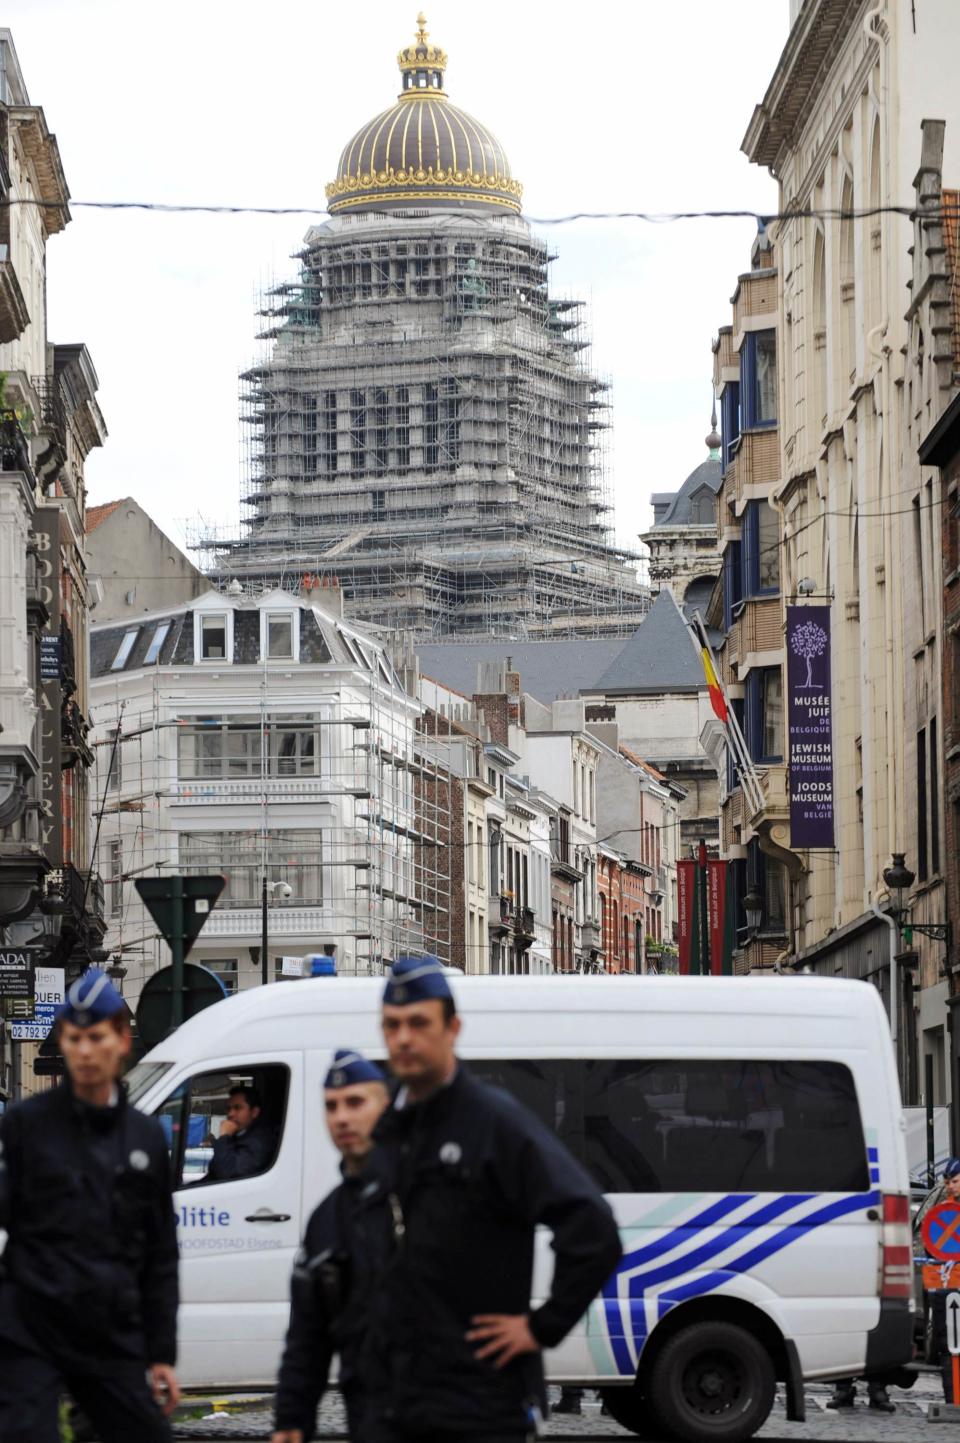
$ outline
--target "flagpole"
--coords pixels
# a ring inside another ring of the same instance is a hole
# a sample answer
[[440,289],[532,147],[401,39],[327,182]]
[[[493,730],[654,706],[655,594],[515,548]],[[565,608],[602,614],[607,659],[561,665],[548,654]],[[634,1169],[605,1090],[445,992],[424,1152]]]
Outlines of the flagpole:
[[722,674],[708,637],[701,613],[697,610],[688,624],[696,632],[701,648],[708,652],[727,713],[728,736],[734,755],[735,764],[748,801],[754,813],[763,809],[765,799],[758,778],[758,772],[749,754],[744,736],[722,678]]

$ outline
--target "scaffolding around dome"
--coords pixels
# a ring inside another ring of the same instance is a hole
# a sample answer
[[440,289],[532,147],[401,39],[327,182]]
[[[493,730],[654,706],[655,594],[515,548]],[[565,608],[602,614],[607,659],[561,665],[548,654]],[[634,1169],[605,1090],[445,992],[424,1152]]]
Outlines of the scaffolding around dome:
[[628,552],[611,545],[606,458],[609,388],[584,364],[589,342],[580,301],[548,295],[548,250],[523,221],[433,214],[428,217],[342,217],[310,231],[297,278],[271,287],[260,308],[264,359],[241,377],[241,413],[245,424],[242,494],[246,535],[195,530],[189,539],[216,580],[297,590],[305,575],[340,587],[350,616],[421,640],[451,635],[558,637],[629,634],[650,605]]

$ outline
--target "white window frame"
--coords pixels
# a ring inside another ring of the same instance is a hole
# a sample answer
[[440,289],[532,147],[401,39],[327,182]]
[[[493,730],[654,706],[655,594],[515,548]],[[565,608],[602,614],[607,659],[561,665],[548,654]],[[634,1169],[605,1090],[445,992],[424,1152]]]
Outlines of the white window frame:
[[157,623],[144,656],[143,666],[160,665],[160,655],[170,633],[172,622],[167,620]]
[[[194,660],[196,664],[206,667],[217,667],[232,664],[234,633],[233,623],[234,619],[232,609],[226,607],[224,610],[194,611]],[[225,649],[226,655],[222,658],[205,658],[202,654],[203,624],[205,620],[214,620],[220,618],[225,619]]]
[[[269,662],[281,665],[289,665],[299,661],[300,637],[300,611],[296,608],[274,607],[276,608],[264,608],[260,613],[260,656],[262,662]],[[273,657],[269,655],[269,625],[271,619],[289,619],[291,624],[291,655],[287,657]]]
[[140,633],[140,625],[126,629],[117,651],[111,664],[110,671],[116,671],[124,670],[126,666]]

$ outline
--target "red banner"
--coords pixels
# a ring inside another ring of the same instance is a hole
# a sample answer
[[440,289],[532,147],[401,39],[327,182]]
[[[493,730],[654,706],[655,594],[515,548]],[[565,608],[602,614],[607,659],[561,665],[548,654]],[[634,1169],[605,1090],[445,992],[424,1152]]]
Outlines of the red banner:
[[707,900],[711,975],[724,975],[725,914],[727,899],[727,862],[710,858],[707,863]]
[[697,863],[691,859],[677,861],[678,942],[679,960],[679,971],[681,975],[689,975],[691,971],[691,962],[695,944],[697,874]]

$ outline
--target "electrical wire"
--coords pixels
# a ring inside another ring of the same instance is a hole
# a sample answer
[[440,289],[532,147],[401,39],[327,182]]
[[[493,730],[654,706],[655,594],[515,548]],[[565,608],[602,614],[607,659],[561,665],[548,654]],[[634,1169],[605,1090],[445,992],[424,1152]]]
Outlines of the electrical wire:
[[[710,209],[660,212],[635,210],[583,211],[548,217],[527,216],[523,218],[533,225],[556,226],[585,221],[635,220],[653,224],[671,224],[682,221],[696,220],[749,219],[764,227],[776,222],[811,219],[848,221],[891,215],[913,220],[921,214],[925,220],[940,220],[960,214],[960,208],[951,205],[925,208],[921,211],[914,205],[884,205],[847,209],[836,207],[813,208],[803,207],[771,212],[763,212],[745,208]],[[207,202],[165,202],[130,200],[71,200],[70,208],[109,211],[137,211],[164,214],[271,215],[300,215],[329,216],[326,206],[302,205],[264,206]],[[16,205],[62,210],[64,203],[29,197],[9,197],[0,203],[0,208]]]

